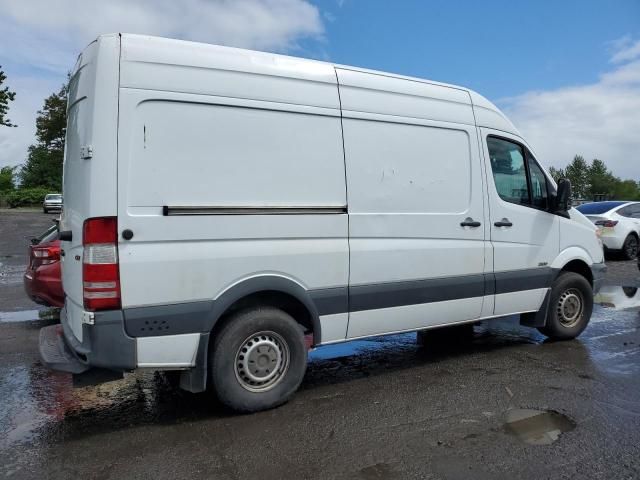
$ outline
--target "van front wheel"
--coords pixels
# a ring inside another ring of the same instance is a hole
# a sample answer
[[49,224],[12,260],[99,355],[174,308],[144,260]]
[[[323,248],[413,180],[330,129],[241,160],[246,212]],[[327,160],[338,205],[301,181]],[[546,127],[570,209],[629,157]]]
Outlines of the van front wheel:
[[581,334],[588,324],[592,313],[593,305],[593,293],[591,285],[585,277],[573,272],[563,271],[557,278],[552,286],[548,311],[545,326],[540,328],[539,331],[550,338],[558,340],[567,340],[575,338]]
[[212,385],[220,401],[232,409],[243,412],[252,412],[272,408],[286,402],[295,392],[303,379],[306,368],[307,355],[302,328],[290,315],[274,307],[259,307],[238,312],[227,319],[224,326],[213,338],[213,351],[209,357],[210,372]]

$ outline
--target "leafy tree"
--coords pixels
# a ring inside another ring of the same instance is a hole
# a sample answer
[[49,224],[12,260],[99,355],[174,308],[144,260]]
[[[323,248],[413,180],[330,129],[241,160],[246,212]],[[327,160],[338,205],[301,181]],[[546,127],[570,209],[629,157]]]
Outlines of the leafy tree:
[[571,163],[565,169],[552,167],[548,170],[554,179],[565,177],[571,180],[574,196],[578,198],[585,198],[590,200],[603,199],[630,200],[640,200],[640,182],[632,180],[622,180],[613,174],[602,160],[594,159],[590,165],[585,162],[582,156],[576,155]]
[[5,192],[12,191],[15,187],[15,181],[14,181],[16,166],[5,166],[0,169],[0,192],[7,193]]
[[620,200],[636,200],[640,199],[640,191],[638,183],[633,180],[618,180],[615,184],[613,194],[613,198]]
[[614,194],[616,185],[619,181],[606,166],[606,165],[602,160],[594,159],[588,169],[588,175],[589,185],[588,192],[591,197],[602,194],[613,196]]
[[565,177],[571,181],[572,189],[574,198],[585,198],[589,192],[589,166],[582,156],[578,155],[575,155],[573,161],[565,168],[564,173]]
[[9,106],[9,102],[15,100],[15,92],[9,90],[9,86],[2,87],[2,85],[5,81],[7,77],[2,70],[0,65],[0,126],[14,127],[18,126],[12,123],[7,117]]
[[564,169],[560,168],[558,169],[554,167],[549,167],[549,172],[552,177],[556,182],[560,179],[562,178],[566,178],[565,172]]
[[66,129],[66,111],[68,91],[68,85],[64,84],[57,93],[54,93],[45,100],[43,109],[39,111],[36,121],[36,135],[37,143],[29,147],[27,160],[20,173],[23,188],[27,188],[43,186],[57,191],[61,190],[64,148]]
[[27,160],[22,168],[20,173],[21,183],[21,187],[27,188],[46,187],[51,190],[57,191],[61,190],[63,151],[49,151],[45,146],[37,145],[31,145],[28,150]]

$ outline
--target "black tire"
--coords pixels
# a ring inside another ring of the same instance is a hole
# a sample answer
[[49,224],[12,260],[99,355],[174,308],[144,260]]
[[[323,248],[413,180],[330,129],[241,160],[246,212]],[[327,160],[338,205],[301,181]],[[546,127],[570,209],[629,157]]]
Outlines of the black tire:
[[49,211],[45,208],[43,208],[43,213],[47,214],[48,212]]
[[[213,340],[213,349],[209,356],[209,364],[211,384],[221,402],[232,409],[241,412],[252,412],[269,409],[287,402],[298,388],[305,374],[307,362],[307,351],[302,327],[288,314],[276,308],[270,307],[259,307],[238,312],[226,319],[225,324]],[[251,378],[268,379],[269,375],[274,375],[270,381],[254,382]],[[259,369],[252,372],[261,376],[252,376],[250,361]],[[269,365],[278,365],[278,373],[269,370]]]
[[576,272],[561,272],[554,282],[551,290],[549,306],[545,326],[538,329],[543,334],[555,340],[569,340],[578,337],[589,323],[593,308],[593,290],[588,280]]
[[638,252],[639,244],[638,237],[630,233],[626,238],[622,248],[622,255],[625,260],[632,260],[638,258]]

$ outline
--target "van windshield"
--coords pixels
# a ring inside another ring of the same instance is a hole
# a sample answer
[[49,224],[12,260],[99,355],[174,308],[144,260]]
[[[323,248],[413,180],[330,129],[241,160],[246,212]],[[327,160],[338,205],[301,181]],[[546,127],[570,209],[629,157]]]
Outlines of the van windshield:
[[577,210],[586,215],[591,214],[601,214],[613,209],[628,202],[620,201],[606,201],[604,202],[597,202],[584,204],[576,207]]

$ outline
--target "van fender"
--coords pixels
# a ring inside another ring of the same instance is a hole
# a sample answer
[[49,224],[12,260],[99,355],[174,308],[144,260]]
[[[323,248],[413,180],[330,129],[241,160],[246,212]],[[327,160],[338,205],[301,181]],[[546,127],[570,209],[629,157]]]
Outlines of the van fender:
[[[552,272],[551,281],[554,281],[561,270],[570,262],[576,260],[584,262],[587,266],[592,267],[593,262],[588,252],[580,247],[572,246],[562,251],[555,259],[550,266]],[[539,311],[521,314],[520,319],[520,324],[524,326],[533,327],[544,327],[546,323],[546,318],[548,313],[551,289],[549,289],[546,293]]]
[[268,291],[275,291],[289,295],[296,299],[305,306],[310,315],[313,325],[314,339],[314,343],[319,343],[321,336],[321,326],[318,311],[309,291],[299,283],[292,279],[283,275],[271,274],[264,274],[246,278],[235,283],[217,296],[213,301],[213,306],[210,315],[210,330],[213,328],[222,315],[236,302],[252,294]]
[[206,331],[201,334],[194,367],[181,373],[179,382],[182,389],[195,393],[206,391],[208,378],[208,348],[210,340],[210,333],[217,322],[234,303],[252,294],[268,291],[275,291],[289,295],[295,298],[306,307],[312,320],[314,335],[314,343],[319,343],[321,336],[319,314],[308,290],[296,281],[284,276],[273,274],[265,274],[251,277],[238,281],[218,295],[212,302],[210,310],[206,313],[206,320],[203,326]]
[[588,252],[584,249],[580,247],[576,246],[572,246],[563,250],[555,259],[550,266],[555,270],[560,270],[566,265],[570,262],[574,260],[580,260],[587,264],[590,268],[594,263],[591,257]]

